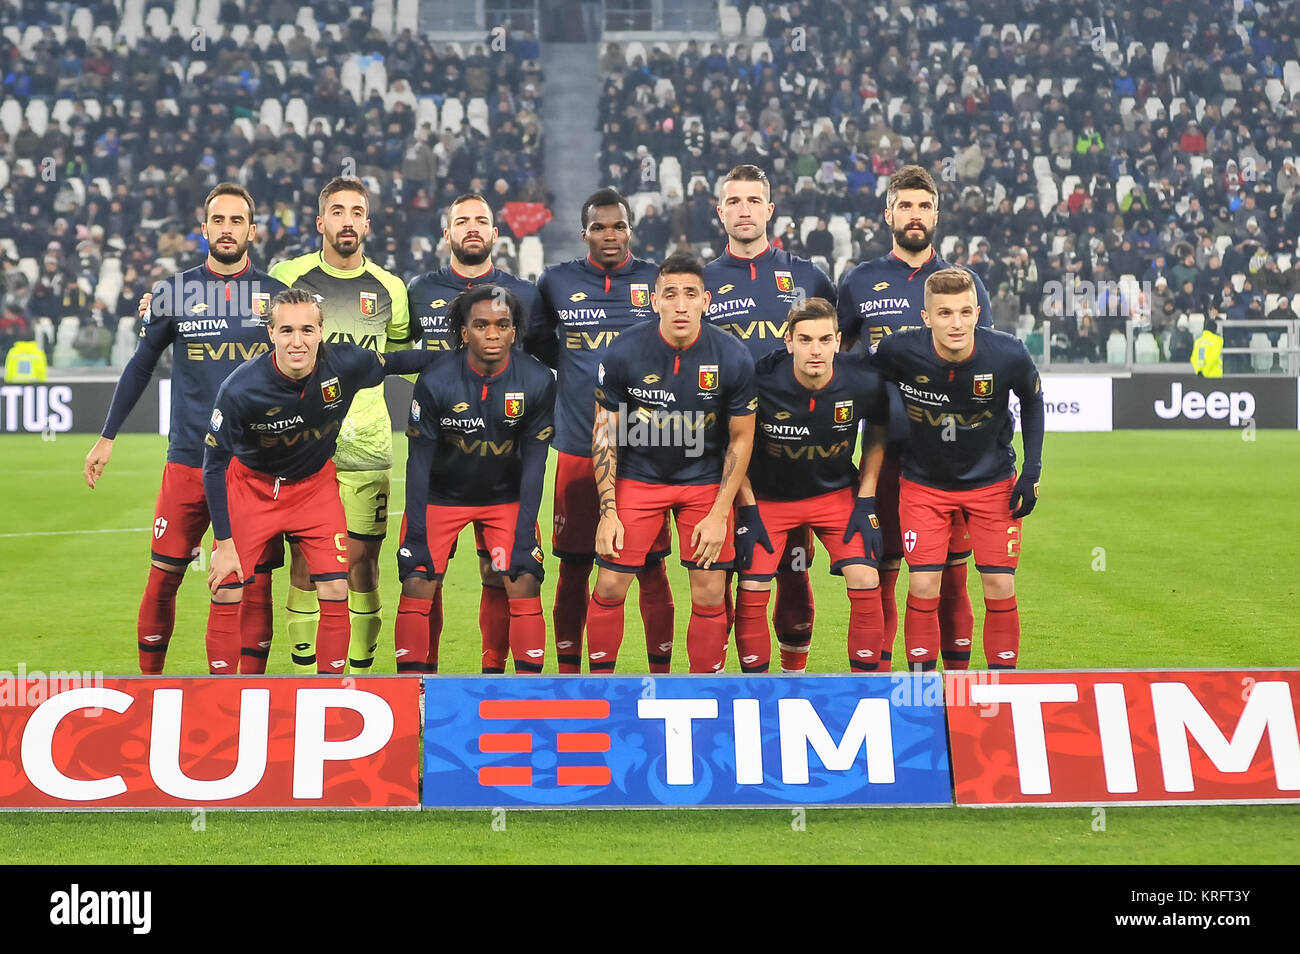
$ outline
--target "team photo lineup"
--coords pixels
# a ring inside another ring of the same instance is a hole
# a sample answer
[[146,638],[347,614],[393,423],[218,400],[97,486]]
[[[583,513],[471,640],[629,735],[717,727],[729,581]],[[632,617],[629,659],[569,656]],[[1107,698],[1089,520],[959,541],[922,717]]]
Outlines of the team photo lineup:
[[[211,674],[265,673],[275,628],[270,575],[290,557],[287,631],[295,667],[334,675],[371,669],[384,627],[378,585],[391,485],[392,435],[382,391],[384,374],[418,374],[406,429],[409,447],[397,564],[401,595],[391,632],[398,672],[437,673],[442,619],[441,585],[461,530],[472,523],[483,583],[480,611],[483,673],[540,673],[548,650],[541,595],[545,561],[537,518],[550,445],[558,452],[553,553],[559,564],[552,616],[558,671],[580,672],[584,645],[590,673],[614,672],[623,636],[624,598],[637,580],[650,670],[667,672],[674,644],[673,599],[663,565],[675,543],[689,579],[690,617],[685,640],[690,672],[722,673],[734,628],[737,671],[770,671],[769,599],[783,673],[804,671],[814,612],[806,558],[820,540],[831,573],[845,577],[850,610],[846,649],[851,672],[889,670],[899,617],[894,585],[905,555],[911,570],[902,622],[908,669],[968,667],[975,621],[966,587],[967,562],[973,553],[985,595],[984,650],[989,668],[1015,668],[1021,636],[1014,587],[1021,519],[1035,507],[1044,439],[1038,374],[1023,342],[990,328],[986,293],[976,274],[944,263],[933,248],[939,190],[920,166],[901,167],[889,180],[886,220],[895,241],[887,260],[861,263],[835,288],[820,267],[769,245],[770,187],[763,169],[741,164],[719,181],[717,214],[729,238],[724,254],[706,265],[685,253],[654,264],[631,255],[631,204],[611,187],[592,193],[579,213],[589,256],[548,268],[533,286],[490,264],[497,233],[486,198],[462,193],[444,210],[451,265],[410,279],[409,286],[365,257],[370,194],[359,178],[337,177],[319,195],[321,250],[259,272],[247,253],[255,232],[256,200],[238,183],[220,183],[204,203],[207,260],[141,298],[141,341],[123,374],[84,473],[92,490],[105,473],[118,429],[148,383],[163,349],[175,343],[172,426],[138,631],[140,672],[162,674],[174,626],[176,591],[210,523],[214,534],[206,647]],[[911,294],[910,307],[864,323],[861,302],[888,287]],[[1017,469],[1009,394],[1021,399],[1025,462]],[[777,332],[769,338],[734,334],[756,322]],[[214,301],[196,307],[184,292],[205,287]],[[865,283],[888,268],[900,281]]]

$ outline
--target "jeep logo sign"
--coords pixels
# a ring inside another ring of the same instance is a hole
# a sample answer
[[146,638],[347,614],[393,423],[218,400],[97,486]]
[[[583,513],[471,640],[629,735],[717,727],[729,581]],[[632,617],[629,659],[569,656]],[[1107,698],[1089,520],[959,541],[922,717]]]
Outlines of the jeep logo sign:
[[1294,378],[1234,377],[1208,379],[1187,375],[1169,376],[1152,374],[1114,379],[1114,425],[1115,429],[1222,428],[1243,428],[1251,421],[1258,428],[1297,429],[1297,382]]

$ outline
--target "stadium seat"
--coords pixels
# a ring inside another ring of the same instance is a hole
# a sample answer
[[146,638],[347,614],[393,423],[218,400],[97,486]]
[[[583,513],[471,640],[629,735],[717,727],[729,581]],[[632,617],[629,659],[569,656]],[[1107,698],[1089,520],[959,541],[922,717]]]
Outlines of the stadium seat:
[[73,344],[79,329],[79,319],[74,316],[67,316],[60,319],[57,323],[53,359],[53,365],[65,367],[73,365],[78,358]]
[[275,35],[279,40],[281,44],[288,44],[296,34],[296,24],[290,23],[286,23],[281,25]]
[[344,60],[339,72],[340,83],[344,90],[350,94],[355,102],[359,104],[363,101],[362,91],[363,81],[359,55],[353,54]]
[[41,316],[35,319],[32,324],[33,338],[43,350],[50,351],[56,337],[56,330],[53,321],[48,317]]
[[1272,312],[1276,307],[1282,296],[1277,293],[1269,293],[1265,295],[1264,304],[1264,311],[1266,315]]
[[39,270],[39,264],[34,257],[24,257],[19,260],[17,267],[26,277],[29,285],[34,286],[38,280]]
[[374,58],[364,70],[364,95],[367,99],[374,90],[382,95],[387,91],[388,83],[386,67],[382,59]]
[[661,198],[658,192],[638,192],[627,197],[633,216],[634,223],[642,219],[648,206],[654,205],[658,208],[661,204]]
[[491,136],[489,107],[485,99],[478,97],[470,99],[466,107],[466,118],[470,126],[480,132],[485,136]]
[[752,38],[764,37],[767,19],[761,4],[750,4],[745,17],[745,34]]
[[1145,100],[1144,107],[1148,120],[1153,122],[1159,119],[1164,110],[1163,104],[1158,95],[1151,95]]
[[1230,277],[1230,282],[1235,292],[1241,292],[1243,288],[1246,277],[1244,273],[1233,273]]
[[665,156],[660,160],[658,171],[660,190],[666,195],[671,187],[675,187],[680,192],[685,192],[682,188],[682,174],[679,160],[673,156]]
[[419,32],[419,0],[397,0],[394,18],[394,30],[399,35],[402,31],[409,30],[413,36]]
[[170,33],[170,24],[165,10],[159,7],[154,7],[149,10],[144,22],[147,29],[152,36],[160,41],[166,39]]
[[74,10],[70,19],[70,26],[82,38],[88,40],[92,39],[95,27],[93,15],[90,9],[86,7],[79,7]]
[[283,122],[283,109],[279,101],[273,98],[266,98],[262,103],[259,115],[259,122],[266,125],[275,136],[280,135]]
[[49,118],[49,108],[44,99],[33,97],[28,104],[26,112],[26,119],[37,136],[45,136],[48,128]]
[[110,358],[110,363],[115,367],[122,367],[129,361],[135,349],[137,339],[134,320],[124,317],[119,323],[112,347]]
[[1164,73],[1164,65],[1169,49],[1169,44],[1165,41],[1157,41],[1152,46],[1151,52],[1154,71],[1157,75]]
[[719,28],[722,36],[739,36],[742,31],[742,21],[738,10],[733,6],[722,6],[719,11]]
[[1127,116],[1133,112],[1136,106],[1136,99],[1131,96],[1125,96],[1120,99],[1119,110],[1121,116]]
[[1277,253],[1276,259],[1279,271],[1285,272],[1291,268],[1292,260],[1292,256],[1286,253]]
[[1275,78],[1269,78],[1265,84],[1265,94],[1271,106],[1276,109],[1286,91],[1284,86],[1282,80]]
[[1232,243],[1232,235],[1221,235],[1215,239],[1216,254],[1221,257],[1226,250]]
[[952,254],[954,249],[959,241],[959,236],[952,234],[947,234],[942,237],[940,241],[940,256],[946,260],[948,260]]
[[10,178],[9,166],[7,161],[0,155],[0,190],[2,190],[9,184]]
[[518,257],[520,276],[529,281],[534,281],[544,268],[544,252],[541,240],[535,235],[529,235],[519,241]]
[[264,52],[269,45],[274,36],[273,29],[269,23],[259,23],[255,29],[252,35],[253,42],[256,43]]
[[395,0],[375,0],[372,7],[370,21],[372,28],[378,30],[386,36],[392,36],[395,16]]
[[250,29],[247,24],[240,23],[232,26],[230,30],[230,36],[233,42],[242,47],[247,43],[251,33]]
[[255,129],[251,120],[246,117],[238,117],[233,120],[234,127],[238,128],[248,143],[252,144],[255,134]]
[[1271,349],[1271,343],[1266,332],[1258,331],[1250,334],[1249,346],[1252,350],[1250,356],[1252,369],[1258,373],[1267,373],[1271,371],[1273,366],[1273,355]]
[[[771,56],[772,52],[770,45],[767,41],[759,39],[753,42],[750,49],[750,61],[753,63],[759,63],[764,53]],[[751,7],[751,11],[759,8],[755,7]]]
[[1123,333],[1117,330],[1111,332],[1106,344],[1106,360],[1108,364],[1125,364],[1127,360],[1126,340]]
[[808,235],[815,229],[819,217],[815,215],[804,216],[799,225],[799,233],[801,241],[806,244]]
[[177,0],[174,4],[170,24],[178,29],[182,36],[188,38],[195,16],[197,5],[195,0]]
[[190,64],[186,72],[185,80],[192,83],[195,77],[206,72],[207,68],[207,62],[201,59],[194,59]]
[[1137,333],[1134,344],[1134,364],[1147,364],[1158,363],[1160,359],[1159,345],[1155,337],[1149,332]]
[[465,114],[464,106],[458,98],[450,97],[444,100],[441,110],[441,128],[455,132],[460,130]]
[[1204,329],[1205,321],[1205,314],[1198,312],[1188,313],[1188,329],[1194,338],[1199,336]]
[[840,215],[833,215],[828,221],[828,229],[834,237],[834,257],[838,259],[851,254],[852,240],[850,225],[846,218]]
[[783,234],[786,228],[793,220],[789,215],[778,215],[773,222],[772,231],[773,236],[778,236]]
[[284,124],[293,126],[298,133],[305,136],[309,129],[309,113],[306,101],[300,97],[294,97],[287,102],[284,111]]
[[624,49],[625,58],[630,67],[635,61],[639,56],[645,64],[647,53],[645,46],[642,42],[635,40],[631,40],[626,43]]
[[74,102],[70,99],[62,98],[55,102],[50,114],[49,118],[62,132],[67,133],[67,121],[75,112]]

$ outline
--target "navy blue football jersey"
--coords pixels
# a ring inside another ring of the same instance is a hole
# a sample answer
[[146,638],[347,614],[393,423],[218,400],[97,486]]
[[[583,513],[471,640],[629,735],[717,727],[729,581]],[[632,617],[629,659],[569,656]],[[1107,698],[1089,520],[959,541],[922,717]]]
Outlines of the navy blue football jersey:
[[428,479],[428,503],[449,506],[493,505],[520,501],[523,446],[528,442],[549,443],[554,431],[555,380],[549,369],[534,358],[515,349],[505,367],[492,376],[482,375],[470,366],[466,349],[435,355],[416,381],[406,434],[412,441],[427,440],[434,447]]
[[881,377],[857,358],[835,354],[832,377],[821,390],[806,389],[794,375],[794,355],[784,351],[770,353],[756,363],[758,403],[754,448],[747,473],[756,497],[771,500],[799,500],[859,485],[853,456],[861,420],[883,425],[887,422],[887,399]]
[[594,399],[608,410],[619,412],[617,476],[650,483],[695,485],[720,483],[726,449],[730,441],[730,418],[753,414],[757,407],[753,360],[746,349],[732,337],[704,322],[695,341],[684,349],[673,348],[662,336],[657,322],[642,324],[623,333],[606,352],[598,373]]
[[453,341],[446,319],[447,311],[455,297],[467,289],[478,285],[493,284],[504,287],[521,300],[525,316],[532,311],[537,293],[536,286],[501,269],[494,267],[482,276],[471,278],[461,275],[450,265],[434,271],[424,273],[411,280],[407,288],[411,321],[420,328],[417,335],[422,338],[425,350],[454,350],[460,342]]
[[887,335],[874,346],[874,366],[900,389],[910,436],[902,451],[902,475],[911,481],[945,490],[973,489],[1002,481],[1015,473],[1016,456],[1012,443],[1015,422],[1007,406],[1012,390],[1020,399],[1026,470],[1040,471],[1044,419],[1040,377],[1024,344],[1012,335],[977,327],[973,354],[960,364],[946,361],[935,352],[931,330],[922,328]]
[[786,320],[791,307],[804,298],[819,297],[836,304],[836,288],[822,269],[807,259],[800,258],[780,249],[771,247],[754,258],[740,258],[727,251],[705,267],[705,284],[712,297],[706,316],[708,322],[730,333],[746,345],[755,360],[783,346]]
[[[924,284],[930,274],[944,268],[955,267],[938,256],[932,247],[931,259],[919,267],[910,266],[891,252],[879,258],[859,264],[845,274],[840,282],[838,302],[839,328],[846,341],[863,341],[858,350],[867,351],[885,335],[913,328],[923,328]],[[992,328],[991,307],[987,293],[979,276],[972,271],[979,309],[977,326]]]
[[204,435],[220,384],[244,361],[267,352],[271,346],[267,330],[270,300],[287,286],[249,265],[236,275],[224,276],[211,271],[204,262],[153,286],[149,313],[143,318],[136,349],[124,370],[113,397],[101,435],[112,440],[145,389],[164,350],[173,346],[168,461],[199,468],[204,461]]
[[526,332],[525,349],[556,370],[558,383],[554,445],[557,451],[590,458],[594,410],[592,393],[601,359],[612,342],[625,330],[649,320],[657,325],[657,317],[649,304],[658,266],[630,255],[620,266],[606,270],[587,257],[549,266],[538,279],[536,302]]

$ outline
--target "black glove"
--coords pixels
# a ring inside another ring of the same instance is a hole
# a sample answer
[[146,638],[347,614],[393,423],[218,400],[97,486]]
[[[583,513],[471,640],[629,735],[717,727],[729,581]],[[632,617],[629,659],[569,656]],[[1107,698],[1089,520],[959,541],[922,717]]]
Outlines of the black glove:
[[737,513],[734,548],[736,553],[733,569],[738,572],[748,570],[752,565],[755,548],[761,544],[770,555],[774,550],[760,516],[759,509],[756,505],[739,506]]
[[876,513],[876,496],[856,497],[843,542],[849,543],[855,534],[861,536],[867,558],[883,559],[884,553],[883,537]]
[[1038,498],[1040,472],[1027,470],[1020,475],[1012,491],[1010,499],[1010,505],[1013,519],[1020,519],[1030,514],[1035,508]]
[[424,573],[428,574],[433,572],[433,563],[426,541],[408,538],[403,540],[397,552],[399,580],[404,581],[409,577],[423,569]]
[[527,573],[534,575],[540,583],[544,578],[543,561],[543,551],[541,550],[535,527],[523,532],[517,532],[511,552],[507,575],[512,583],[522,574]]

